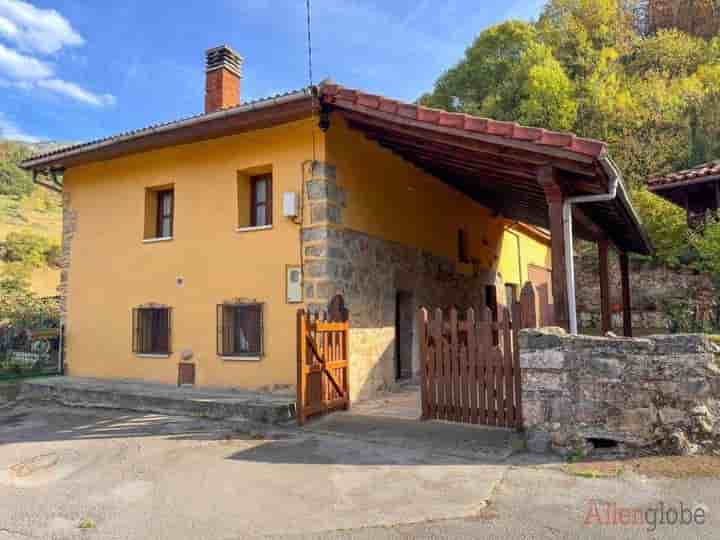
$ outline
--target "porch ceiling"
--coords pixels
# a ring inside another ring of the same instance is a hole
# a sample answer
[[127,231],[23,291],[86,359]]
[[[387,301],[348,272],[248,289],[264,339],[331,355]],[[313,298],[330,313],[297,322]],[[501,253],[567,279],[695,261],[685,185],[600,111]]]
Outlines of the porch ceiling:
[[[360,99],[361,93],[341,88],[323,96],[324,108],[336,112],[346,120],[350,128],[362,132],[366,137],[505,217],[549,229],[548,207],[544,191],[538,180],[538,170],[543,167],[552,166],[566,196],[608,193],[609,178],[599,160],[605,153],[604,145],[596,141],[578,139],[571,135],[537,130],[529,134],[526,128],[505,122],[498,122],[499,127],[491,125],[489,121],[463,115],[452,115],[486,122],[484,131],[463,129],[455,118],[444,122],[436,115],[433,121],[427,121],[429,109],[407,104],[401,113],[399,108],[394,112],[379,99],[375,108],[372,99]],[[594,240],[605,235],[622,250],[649,253],[650,247],[628,200],[620,192],[614,201],[579,205],[574,222],[576,234],[583,239]],[[521,135],[517,137],[512,136],[516,128]]]

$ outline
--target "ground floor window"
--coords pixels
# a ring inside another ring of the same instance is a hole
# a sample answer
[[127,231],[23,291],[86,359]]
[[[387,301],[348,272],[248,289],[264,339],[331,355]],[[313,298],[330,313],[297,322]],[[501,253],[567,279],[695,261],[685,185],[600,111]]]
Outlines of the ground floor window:
[[165,355],[171,353],[171,309],[167,307],[141,307],[133,309],[133,352],[140,354],[161,354]]
[[263,303],[241,303],[239,304],[222,304],[217,306],[218,332],[218,355],[226,357],[259,357],[263,355]]

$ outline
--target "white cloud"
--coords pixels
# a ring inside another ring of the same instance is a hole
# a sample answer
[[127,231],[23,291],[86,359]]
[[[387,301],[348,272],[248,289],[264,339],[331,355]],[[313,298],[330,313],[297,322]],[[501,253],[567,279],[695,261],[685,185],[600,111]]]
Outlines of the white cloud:
[[20,0],[0,0],[0,38],[13,44],[13,49],[0,43],[0,87],[27,90],[42,89],[78,102],[98,107],[110,106],[116,104],[116,97],[110,94],[98,94],[88,90],[76,83],[64,80],[57,76],[54,65],[35,56],[54,53],[65,47],[83,45],[84,41],[67,20],[55,10],[38,8],[27,2]]
[[96,94],[83,88],[77,84],[59,79],[44,79],[36,82],[37,87],[42,88],[87,104],[100,107],[113,105],[117,102],[115,96],[108,94]]
[[13,123],[7,119],[1,112],[0,115],[0,138],[31,143],[40,141],[42,139],[24,132]]
[[80,34],[73,29],[69,21],[55,10],[38,8],[22,0],[0,0],[0,34],[17,45],[21,50],[38,52],[44,54],[50,54],[56,52],[65,46],[79,46],[84,44],[84,40]]
[[35,80],[50,77],[53,73],[52,67],[47,63],[30,56],[24,55],[14,50],[8,48],[0,44],[0,73],[19,80]]

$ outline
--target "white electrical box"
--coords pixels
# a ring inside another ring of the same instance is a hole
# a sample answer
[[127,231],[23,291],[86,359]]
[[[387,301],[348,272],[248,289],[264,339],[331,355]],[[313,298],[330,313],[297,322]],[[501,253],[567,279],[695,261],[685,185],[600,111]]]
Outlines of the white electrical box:
[[283,216],[292,218],[298,216],[298,198],[297,193],[293,192],[285,192],[283,195]]
[[287,266],[286,268],[287,274],[286,279],[287,303],[297,303],[302,302],[302,274],[300,266]]

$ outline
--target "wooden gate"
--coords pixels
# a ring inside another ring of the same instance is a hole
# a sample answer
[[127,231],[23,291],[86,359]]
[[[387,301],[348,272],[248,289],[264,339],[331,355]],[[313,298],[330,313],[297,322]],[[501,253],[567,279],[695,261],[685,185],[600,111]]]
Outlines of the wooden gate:
[[346,316],[338,321],[338,316],[330,317],[326,311],[316,315],[309,314],[302,310],[298,310],[297,317],[298,346],[297,361],[298,368],[297,381],[297,421],[302,426],[309,417],[339,409],[349,409],[349,355],[348,351],[349,323]]
[[[489,308],[483,307],[479,314],[472,308],[466,311],[461,319],[457,309],[429,311],[421,307],[418,318],[418,326],[421,348],[421,387],[422,419],[438,419],[468,423],[520,428],[522,424],[521,389],[517,335],[517,325],[513,325],[508,308],[500,310],[497,322],[492,322]],[[520,321],[520,304],[513,305],[513,320]]]

